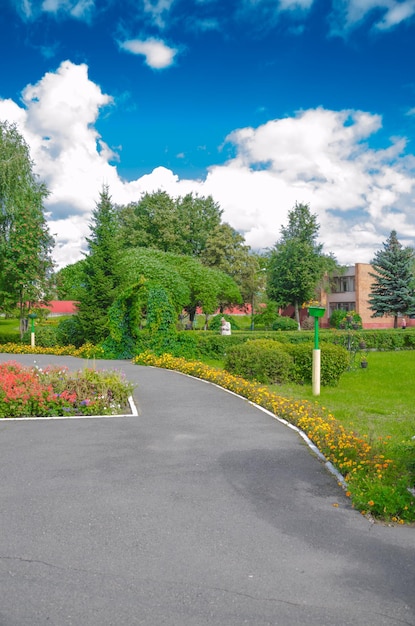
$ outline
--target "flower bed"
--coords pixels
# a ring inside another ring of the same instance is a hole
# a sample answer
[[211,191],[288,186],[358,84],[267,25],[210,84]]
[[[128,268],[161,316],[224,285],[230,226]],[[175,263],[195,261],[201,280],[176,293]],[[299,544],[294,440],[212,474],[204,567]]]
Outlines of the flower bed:
[[43,370],[37,367],[24,367],[16,362],[11,361],[0,364],[0,418],[64,416],[79,415],[106,415],[121,414],[129,411],[128,404],[128,399],[132,391],[132,385],[124,380],[120,373],[113,371],[99,371],[87,368],[74,373],[69,372],[68,368],[60,367],[48,367]]

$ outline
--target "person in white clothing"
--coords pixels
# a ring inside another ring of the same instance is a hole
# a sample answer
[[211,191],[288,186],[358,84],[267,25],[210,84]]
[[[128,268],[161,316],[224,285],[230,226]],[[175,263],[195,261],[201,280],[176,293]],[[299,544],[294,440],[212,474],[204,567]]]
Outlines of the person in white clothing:
[[227,321],[223,316],[221,319],[221,335],[231,335],[231,325],[229,321]]

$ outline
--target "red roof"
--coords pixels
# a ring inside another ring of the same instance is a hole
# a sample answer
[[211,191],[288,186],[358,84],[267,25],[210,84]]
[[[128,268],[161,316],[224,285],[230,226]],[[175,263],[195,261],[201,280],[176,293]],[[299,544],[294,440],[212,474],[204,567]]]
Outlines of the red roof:
[[60,301],[52,300],[46,305],[39,305],[39,308],[45,308],[49,310],[51,315],[55,314],[56,315],[69,315],[77,313],[77,301]]

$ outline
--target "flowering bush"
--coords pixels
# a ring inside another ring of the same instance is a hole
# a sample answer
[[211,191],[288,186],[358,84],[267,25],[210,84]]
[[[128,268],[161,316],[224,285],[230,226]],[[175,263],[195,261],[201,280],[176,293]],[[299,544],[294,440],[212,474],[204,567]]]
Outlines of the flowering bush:
[[64,355],[82,358],[103,358],[105,355],[103,348],[95,345],[89,342],[87,342],[77,349],[74,345],[47,347],[35,346],[13,343],[8,343],[0,345],[0,352],[10,354],[51,354],[60,356]]
[[347,484],[347,494],[352,500],[354,506],[364,514],[369,513],[378,517],[402,523],[415,520],[415,498],[410,488],[410,477],[388,454],[388,440],[379,439],[374,443],[347,430],[325,409],[316,403],[286,399],[274,393],[259,383],[251,382],[222,370],[213,368],[197,361],[189,361],[166,354],[158,357],[148,351],[134,358],[134,363],[176,370],[215,383],[244,397],[304,431],[324,455],[339,471],[344,477]]
[[121,374],[115,372],[99,371],[87,369],[71,374],[67,368],[59,367],[48,367],[43,370],[35,366],[27,368],[15,362],[11,361],[0,364],[0,418],[47,416],[82,415],[110,415],[124,412],[128,403],[128,398],[132,391],[132,385],[124,380]]

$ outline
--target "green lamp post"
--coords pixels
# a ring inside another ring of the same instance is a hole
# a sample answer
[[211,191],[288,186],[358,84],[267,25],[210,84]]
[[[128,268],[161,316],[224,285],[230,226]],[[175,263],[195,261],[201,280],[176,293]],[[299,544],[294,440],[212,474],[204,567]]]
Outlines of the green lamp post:
[[323,317],[326,308],[319,306],[310,306],[308,309],[308,314],[314,318],[314,344],[312,366],[312,387],[313,395],[320,395],[321,366],[321,352],[319,348],[319,318]]
[[35,313],[31,313],[27,315],[31,322],[31,347],[34,347],[35,345],[35,327],[34,323],[37,316]]

